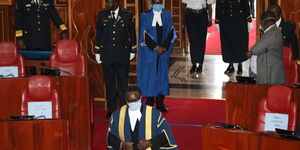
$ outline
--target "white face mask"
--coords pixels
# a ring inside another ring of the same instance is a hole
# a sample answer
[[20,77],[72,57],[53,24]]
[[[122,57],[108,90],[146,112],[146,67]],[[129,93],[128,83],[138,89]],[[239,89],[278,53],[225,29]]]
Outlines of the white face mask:
[[139,109],[140,109],[142,104],[142,103],[140,98],[138,101],[127,103],[128,107],[129,105],[129,110],[135,111]]

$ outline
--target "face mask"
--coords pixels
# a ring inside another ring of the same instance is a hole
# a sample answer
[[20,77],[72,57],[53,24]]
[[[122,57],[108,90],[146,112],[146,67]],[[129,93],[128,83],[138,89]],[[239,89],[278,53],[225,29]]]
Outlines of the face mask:
[[161,11],[163,9],[163,5],[161,4],[153,4],[152,7],[154,11]]
[[140,109],[142,104],[141,102],[141,98],[140,100],[134,102],[128,103],[127,103],[129,107],[130,110],[134,111]]

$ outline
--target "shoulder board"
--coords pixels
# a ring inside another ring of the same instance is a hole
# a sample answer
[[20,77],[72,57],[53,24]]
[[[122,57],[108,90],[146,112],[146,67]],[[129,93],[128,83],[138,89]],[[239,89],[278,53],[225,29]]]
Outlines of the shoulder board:
[[123,8],[121,8],[121,10],[129,12],[132,12],[130,10]]
[[101,10],[100,8],[99,13],[106,12],[108,10],[104,8],[102,9]]

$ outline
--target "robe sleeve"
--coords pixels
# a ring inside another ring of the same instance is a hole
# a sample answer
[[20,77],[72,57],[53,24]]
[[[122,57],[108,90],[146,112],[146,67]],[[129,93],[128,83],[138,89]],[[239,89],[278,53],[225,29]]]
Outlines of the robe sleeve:
[[119,138],[115,136],[110,132],[108,134],[108,145],[109,145],[114,149],[120,149],[120,143],[122,142]]
[[[173,135],[167,122],[161,113],[160,114],[157,125],[158,128],[161,133],[160,135],[164,135],[166,139],[166,143],[161,143],[163,144],[159,146],[161,150],[162,149],[177,150],[178,148],[178,147],[176,143]],[[155,136],[154,138],[156,138]],[[163,138],[162,136],[161,138]]]
[[162,146],[168,146],[168,141],[166,135],[163,133],[161,133],[161,134],[155,137],[150,140],[152,145],[152,147],[150,148],[154,149],[158,149]]
[[163,42],[161,46],[167,49],[168,50],[172,42],[174,35],[174,28],[172,28],[164,42]]
[[144,37],[145,35],[145,42],[147,46],[148,48],[149,46],[149,49],[153,50],[157,47],[157,43],[152,39],[148,33],[145,33]]

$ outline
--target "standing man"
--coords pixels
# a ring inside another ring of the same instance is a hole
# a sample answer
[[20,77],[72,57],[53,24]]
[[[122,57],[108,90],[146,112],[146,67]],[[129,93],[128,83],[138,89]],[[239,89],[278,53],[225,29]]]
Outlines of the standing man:
[[284,46],[289,47],[291,47],[292,51],[292,56],[293,60],[297,60],[299,56],[298,56],[299,54],[298,41],[296,33],[296,27],[295,23],[284,19],[284,18],[281,17],[282,11],[281,7],[278,5],[272,5],[267,9],[275,14],[276,21],[276,25],[281,31],[283,39],[284,45]]
[[164,99],[166,95],[169,95],[169,84],[168,80],[169,60],[169,56],[172,50],[174,40],[176,39],[176,33],[174,29],[172,17],[170,13],[163,8],[162,0],[152,0],[152,9],[140,15],[139,38],[138,69],[138,86],[141,88],[143,97],[147,97],[147,105],[154,106],[154,98],[156,98],[156,108],[163,112],[167,112],[168,108],[164,104]]
[[229,63],[229,65],[224,74],[232,73],[235,71],[233,63],[238,63],[238,68],[237,73],[240,74],[242,73],[242,62],[246,60],[245,54],[248,50],[249,35],[248,31],[250,31],[252,27],[252,19],[250,13],[249,0],[217,0],[216,9],[216,14],[215,21],[216,27],[220,32],[221,45],[223,60],[224,62]]
[[187,29],[190,45],[190,54],[193,67],[189,70],[191,74],[195,73],[201,73],[202,71],[203,64],[206,45],[207,29],[209,27],[212,25],[212,9],[211,4],[216,0],[182,0],[182,2],[186,4],[185,18],[185,22]]
[[106,94],[107,105],[108,111],[106,116],[108,119],[116,108],[116,82],[117,84],[117,91],[119,99],[119,105],[122,106],[126,104],[124,97],[125,91],[127,87],[128,83],[128,79],[129,63],[130,52],[135,52],[136,48],[136,43],[135,26],[132,12],[119,8],[120,0],[107,0],[106,9],[99,11],[97,21],[95,51],[99,54],[101,59],[105,82]]
[[264,12],[261,18],[261,26],[264,33],[263,34],[260,40],[252,47],[250,52],[246,52],[246,56],[250,59],[251,55],[257,55],[257,71],[256,82],[257,84],[276,85],[281,85],[285,83],[285,70],[283,60],[283,41],[281,32],[275,25],[276,21],[274,13],[270,11],[265,11],[267,12]]
[[162,150],[166,149],[171,150],[176,150],[178,149],[174,138],[167,122],[161,113],[156,109],[141,103],[141,93],[139,88],[135,87],[128,87],[126,94],[126,99],[127,105],[122,106],[119,110],[115,111],[112,115],[111,121],[108,129],[107,142],[107,146],[109,150],[120,150],[118,149],[127,150]]
[[68,39],[68,33],[67,29],[65,25],[62,21],[56,9],[53,4],[53,0],[16,0],[16,33],[17,45],[18,49],[34,50],[39,51],[50,51],[52,47],[51,46],[51,39],[50,20],[54,21],[55,26],[61,30],[61,39]]

